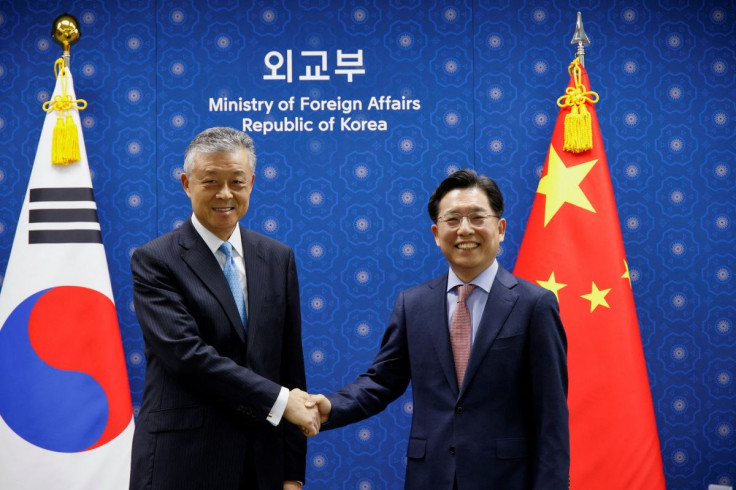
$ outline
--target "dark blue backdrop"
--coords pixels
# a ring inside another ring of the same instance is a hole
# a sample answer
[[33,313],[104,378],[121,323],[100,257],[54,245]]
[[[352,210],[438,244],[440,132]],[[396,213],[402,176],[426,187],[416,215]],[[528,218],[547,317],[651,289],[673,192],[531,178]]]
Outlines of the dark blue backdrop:
[[[294,246],[299,266],[304,324],[304,344],[309,386],[312,391],[332,391],[362,372],[375,353],[396,292],[443,272],[447,266],[433,243],[424,205],[437,183],[454,168],[471,167],[498,180],[508,200],[509,232],[498,259],[512,270],[557,115],[556,98],[564,93],[576,10],[581,10],[591,44],[585,63],[601,102],[596,106],[616,194],[649,373],[668,489],[706,488],[708,483],[734,484],[736,477],[736,423],[734,293],[735,146],[736,89],[736,8],[731,1],[533,1],[481,1],[357,0],[159,1],[0,1],[0,274],[5,270],[44,115],[41,106],[53,90],[53,63],[61,51],[49,36],[54,17],[69,11],[81,22],[82,38],[71,53],[77,96],[90,102],[81,115],[127,360],[134,406],[140,402],[145,365],[141,336],[132,307],[129,259],[132,249],[186,220],[189,204],[179,182],[184,147],[194,134],[211,125],[242,127],[243,117],[257,122],[301,119],[314,122],[315,131],[255,133],[259,160],[252,208],[243,223]],[[380,416],[309,441],[308,478],[314,488],[402,488],[412,401],[408,392]],[[287,101],[293,95],[298,104],[291,110],[220,112],[211,110],[209,99]],[[364,101],[363,109],[352,113],[298,107],[299,99]],[[421,106],[378,111],[366,108],[371,96],[416,99]],[[385,130],[351,132],[338,127],[341,117],[354,121],[384,121]],[[284,57],[283,80],[263,78],[278,59],[271,50]],[[320,131],[317,124],[335,117],[336,129]],[[286,78],[291,50],[291,80]],[[350,75],[339,70],[365,70]]]

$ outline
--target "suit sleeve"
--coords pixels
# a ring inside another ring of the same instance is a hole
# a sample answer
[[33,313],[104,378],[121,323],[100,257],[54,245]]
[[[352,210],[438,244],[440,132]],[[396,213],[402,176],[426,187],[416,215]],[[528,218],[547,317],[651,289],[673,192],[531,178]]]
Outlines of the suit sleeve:
[[567,342],[565,333],[559,314],[559,306],[553,293],[545,290],[533,307],[530,335],[530,366],[532,377],[532,390],[534,417],[534,433],[535,439],[533,468],[534,480],[533,489],[569,489],[569,420],[567,402],[568,382],[566,354],[567,350]]
[[[132,255],[131,268],[134,285],[134,303],[137,316],[146,342],[147,354],[151,354],[150,362],[160,363],[165,372],[179,383],[202,397],[264,422],[280,391],[280,385],[261,376],[220,352],[203,339],[200,327],[188,308],[188,302],[183,289],[192,285],[182,283],[182,279],[171,270],[169,260],[181,260],[177,257],[170,258],[171,251],[157,248],[141,247]],[[188,291],[190,297],[198,292]]]
[[404,295],[402,292],[397,299],[377,355],[369,369],[352,383],[347,385],[337,392],[327,396],[333,406],[329,422],[323,429],[330,429],[344,426],[367,418],[384,410],[386,406],[404,393],[410,380],[410,368],[405,315]]
[[[282,384],[288,388],[299,388],[307,392],[301,332],[301,324],[300,301],[298,279],[293,251],[289,250],[287,274],[287,313],[285,325],[282,360],[283,364],[282,369],[283,376],[281,380]],[[280,425],[284,433],[285,443],[285,480],[291,480],[305,482],[307,442],[305,437],[296,426],[283,419]]]

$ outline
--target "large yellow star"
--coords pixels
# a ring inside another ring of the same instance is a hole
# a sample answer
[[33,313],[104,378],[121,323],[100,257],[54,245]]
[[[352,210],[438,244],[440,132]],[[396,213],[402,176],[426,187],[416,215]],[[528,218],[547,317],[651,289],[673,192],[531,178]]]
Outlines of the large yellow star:
[[553,292],[557,298],[559,303],[558,291],[563,288],[567,286],[567,284],[557,283],[555,277],[554,270],[547,281],[541,280],[537,280],[537,283],[541,286]]
[[621,278],[629,279],[628,280],[630,287],[632,287],[631,281],[630,274],[627,262],[628,261],[624,260],[624,266],[625,270],[623,276],[622,274]]
[[556,152],[553,145],[550,145],[548,170],[546,175],[541,178],[537,192],[546,195],[544,226],[548,224],[565,202],[569,203],[595,213],[596,212],[585,194],[580,188],[580,184],[590,171],[598,160],[593,160],[567,168]]
[[605,298],[605,297],[611,290],[611,288],[603,290],[599,290],[595,282],[592,282],[592,292],[581,296],[583,298],[591,302],[591,307],[590,311],[591,313],[599,306],[604,306],[610,309],[610,307]]

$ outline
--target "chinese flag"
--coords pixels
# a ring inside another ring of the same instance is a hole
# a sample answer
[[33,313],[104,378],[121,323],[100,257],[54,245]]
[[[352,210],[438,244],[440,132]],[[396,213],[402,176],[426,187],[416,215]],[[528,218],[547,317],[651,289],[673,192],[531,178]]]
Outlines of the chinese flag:
[[[571,488],[606,490],[664,489],[665,485],[657,430],[631,286],[615,202],[598,122],[592,102],[598,95],[588,91],[589,97],[582,112],[589,112],[593,148],[575,153],[564,150],[565,119],[572,109],[563,105],[560,111],[515,267],[515,274],[554,292],[559,300],[562,319],[568,338],[569,397],[571,453]],[[575,60],[571,66],[571,79],[568,92],[586,93],[590,88],[587,73]]]

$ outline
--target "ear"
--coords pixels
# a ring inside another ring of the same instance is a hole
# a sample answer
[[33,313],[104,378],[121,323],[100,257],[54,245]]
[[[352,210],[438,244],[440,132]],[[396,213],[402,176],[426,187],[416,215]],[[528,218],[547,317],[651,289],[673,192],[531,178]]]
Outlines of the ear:
[[498,228],[499,242],[503,242],[505,237],[506,224],[507,224],[505,218],[501,218],[498,223]]
[[440,245],[438,232],[438,228],[436,223],[434,224],[433,224],[431,228],[435,239],[436,244],[439,248]]
[[182,172],[181,176],[181,180],[182,186],[185,191],[189,197],[191,197],[190,188],[190,183],[186,174]]

